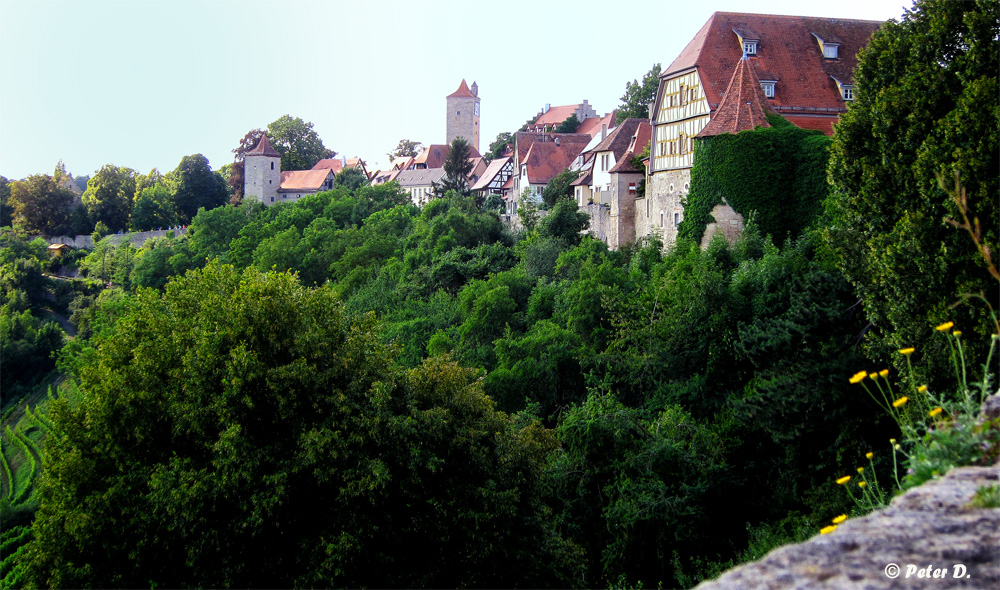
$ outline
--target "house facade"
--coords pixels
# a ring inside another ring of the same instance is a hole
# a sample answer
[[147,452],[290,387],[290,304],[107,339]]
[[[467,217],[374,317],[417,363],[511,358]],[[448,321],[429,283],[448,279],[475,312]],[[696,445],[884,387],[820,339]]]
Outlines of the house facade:
[[780,114],[799,127],[820,130],[832,136],[834,124],[853,98],[853,70],[857,63],[857,54],[882,23],[878,21],[716,12],[661,75],[657,94],[650,113],[652,132],[648,175],[645,196],[635,202],[635,236],[659,235],[668,246],[676,241],[677,227],[683,219],[683,200],[690,188],[690,173],[695,155],[693,138],[699,135],[715,115],[739,61],[745,57],[759,84],[765,101],[773,112]]

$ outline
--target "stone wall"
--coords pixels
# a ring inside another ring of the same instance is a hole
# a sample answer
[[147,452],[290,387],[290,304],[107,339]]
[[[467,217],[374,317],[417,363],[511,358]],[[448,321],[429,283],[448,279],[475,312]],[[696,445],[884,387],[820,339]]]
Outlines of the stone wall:
[[644,198],[635,200],[634,219],[635,219],[634,234],[637,240],[648,235],[657,234],[663,241],[666,248],[676,243],[677,235],[677,224],[683,220],[683,200],[690,186],[690,168],[653,173],[648,179]]
[[736,212],[732,207],[727,204],[721,204],[714,206],[710,213],[715,221],[707,225],[700,244],[702,250],[706,249],[715,235],[720,234],[724,236],[732,245],[742,233],[744,229],[745,225],[743,216]]
[[[155,238],[164,237],[171,233],[174,237],[179,237],[186,234],[188,228],[184,227],[178,227],[171,230],[160,230],[108,235],[113,243],[119,244],[127,239],[131,244],[137,248],[141,247],[146,241]],[[93,249],[94,245],[91,235],[79,235],[74,237],[66,236],[44,237],[49,244],[66,244],[78,249]]]
[[610,245],[610,240],[613,232],[611,210],[609,206],[595,203],[589,203],[580,208],[583,212],[587,213],[590,218],[590,224],[587,233],[594,236]]

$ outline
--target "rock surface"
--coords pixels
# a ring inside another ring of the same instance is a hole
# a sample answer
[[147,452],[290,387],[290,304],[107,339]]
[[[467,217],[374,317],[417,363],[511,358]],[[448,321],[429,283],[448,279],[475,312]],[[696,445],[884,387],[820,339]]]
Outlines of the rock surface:
[[808,541],[775,549],[762,559],[730,570],[715,580],[700,583],[697,590],[742,589],[912,589],[970,588],[975,589],[1000,589],[1000,508],[975,508],[968,506],[979,486],[1000,485],[1000,465],[987,467],[967,467],[954,469],[943,477],[910,490],[893,500],[889,507],[861,518],[848,520],[830,534],[816,536]]

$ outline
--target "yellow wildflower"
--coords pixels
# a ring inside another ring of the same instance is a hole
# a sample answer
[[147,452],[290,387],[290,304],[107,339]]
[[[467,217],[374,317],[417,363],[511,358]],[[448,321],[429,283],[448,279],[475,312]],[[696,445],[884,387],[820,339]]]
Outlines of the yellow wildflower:
[[836,480],[837,485],[842,485],[847,483],[851,478],[851,476],[847,475],[849,476],[844,476]]
[[889,439],[890,444],[894,444],[896,443],[896,439],[892,438]]
[[859,474],[863,473],[864,469],[864,467],[857,467],[857,471]]
[[915,349],[911,347],[907,348],[901,349],[898,352],[902,354],[907,356],[911,354],[915,351]]
[[929,417],[934,417],[942,413],[943,409],[940,407],[936,407],[929,412]]
[[901,450],[901,446],[899,444],[895,444],[897,445],[894,445],[894,449],[898,451]]
[[865,488],[867,484],[866,481],[860,481],[859,483],[858,481],[858,486],[861,488]]
[[945,323],[944,323],[936,327],[935,330],[943,332],[948,330],[952,328],[954,324],[954,323],[950,321]]
[[867,375],[867,371],[862,371],[857,373],[849,379],[850,384],[855,384],[863,380]]
[[845,521],[848,518],[846,514],[842,514],[832,519],[833,524],[837,524],[838,525]]
[[894,408],[897,408],[907,403],[908,399],[907,395],[902,397],[896,400],[892,404]]
[[959,330],[954,330],[952,333],[956,338],[961,336],[962,332]]
[[929,388],[925,385],[922,385],[918,387],[918,393],[925,393],[928,389]]
[[889,371],[888,369],[884,369],[878,373],[883,378],[887,378]]
[[871,452],[867,452],[865,456],[869,460],[873,458],[873,453]]
[[838,527],[835,525],[831,525],[821,529],[820,533],[823,534],[827,534],[833,532]]
[[877,380],[878,378],[878,373],[870,373],[868,376],[869,378],[873,380]]

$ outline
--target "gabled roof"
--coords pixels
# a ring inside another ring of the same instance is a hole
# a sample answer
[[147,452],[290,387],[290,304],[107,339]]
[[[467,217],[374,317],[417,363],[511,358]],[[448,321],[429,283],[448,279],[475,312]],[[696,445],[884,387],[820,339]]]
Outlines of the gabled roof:
[[[678,56],[661,74],[661,79],[671,78],[681,72],[697,67],[703,88],[711,109],[718,108],[734,69],[744,53],[737,34],[756,35],[758,39],[757,53],[749,58],[760,79],[771,79],[777,81],[775,97],[769,100],[780,114],[786,107],[801,110],[816,109],[834,114],[845,110],[843,101],[831,76],[837,76],[844,81],[850,81],[857,62],[857,54],[867,43],[872,34],[882,25],[881,21],[715,12]],[[817,37],[839,40],[839,59],[827,59],[823,57]]]
[[251,155],[257,156],[282,157],[271,145],[265,132],[261,137],[256,146],[251,150],[245,153],[244,156]]
[[583,121],[576,131],[577,134],[587,134],[592,137],[596,137],[602,129],[602,125],[606,125],[606,129],[610,129],[614,127],[616,116],[616,110],[607,114],[603,117],[591,117]]
[[318,191],[333,173],[332,169],[325,168],[319,169],[296,171],[287,171],[281,172],[279,192],[312,191]]
[[483,173],[479,180],[471,187],[471,191],[486,189],[491,182],[502,172],[504,167],[512,164],[512,157],[502,157],[492,161]]
[[554,142],[557,138],[562,145],[568,144],[573,145],[575,150],[574,157],[580,153],[593,139],[588,134],[570,134],[548,133],[524,132],[515,132],[514,140],[516,160],[515,165],[519,166],[533,143],[546,142]]
[[545,112],[540,115],[533,125],[542,125],[557,126],[563,122],[577,111],[580,105],[552,106]]
[[627,150],[618,160],[615,166],[611,168],[610,173],[622,173],[645,172],[645,169],[638,169],[632,166],[631,160],[637,156],[642,154],[646,148],[650,146],[652,127],[648,120],[640,119],[640,122],[633,135],[629,146]]
[[445,174],[443,168],[427,168],[429,169],[406,170],[400,171],[394,179],[402,188],[406,188],[430,186],[434,183],[440,182]]
[[695,137],[707,137],[727,133],[734,133],[759,127],[771,127],[764,115],[772,111],[759,80],[747,57],[739,61],[734,71],[727,89],[715,114],[704,128]]
[[626,152],[639,125],[644,120],[637,118],[631,118],[624,121],[606,136],[604,140],[593,149],[595,153],[607,151],[611,151],[617,160]]
[[475,95],[471,91],[466,83],[465,79],[462,79],[461,83],[457,90],[445,98],[460,97],[464,97],[475,98]]
[[577,179],[570,183],[571,186],[591,186],[593,178],[593,173],[592,169],[586,169],[583,173],[579,175]]
[[528,183],[533,184],[546,184],[554,177],[566,169],[579,152],[580,145],[573,143],[557,145],[553,142],[536,142],[531,145],[526,155],[522,158],[521,165],[527,165]]
[[336,158],[327,158],[319,161],[312,167],[312,170],[316,170],[327,169],[332,170],[336,175],[343,170],[343,160]]
[[442,168],[445,160],[450,150],[450,146],[446,144],[432,144],[427,147],[410,162],[407,167],[419,164],[425,164],[427,168]]

